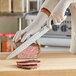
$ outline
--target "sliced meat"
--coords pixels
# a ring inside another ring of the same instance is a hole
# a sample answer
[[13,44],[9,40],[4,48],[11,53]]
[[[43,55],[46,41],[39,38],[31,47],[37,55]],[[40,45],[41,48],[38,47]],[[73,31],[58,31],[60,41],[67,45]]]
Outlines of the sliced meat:
[[40,61],[38,60],[29,60],[25,61],[18,61],[15,63],[40,63]]
[[22,66],[37,66],[39,64],[30,64],[26,65],[25,63],[25,65],[21,65],[17,64],[17,65]]
[[23,65],[25,66],[17,65],[18,68],[27,69],[37,69],[39,67],[36,65],[30,66],[32,65],[27,66]]
[[38,60],[29,60],[27,61],[20,61],[16,62],[17,64],[18,69],[19,68],[28,69],[37,69],[40,65],[40,61]]
[[32,61],[27,61],[17,62],[17,65],[31,65],[40,64],[40,61],[36,60],[38,61],[34,60],[30,60]]
[[39,65],[41,63],[17,63],[17,65],[34,65],[38,64]]
[[38,58],[39,54],[40,54],[40,50],[41,50],[39,45],[37,44],[33,44],[31,45],[20,53],[18,56],[19,59],[33,59]]

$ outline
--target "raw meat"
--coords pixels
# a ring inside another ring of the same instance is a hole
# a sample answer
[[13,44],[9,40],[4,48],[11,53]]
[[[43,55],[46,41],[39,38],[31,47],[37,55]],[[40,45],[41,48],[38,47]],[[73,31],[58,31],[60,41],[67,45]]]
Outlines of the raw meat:
[[33,59],[38,58],[38,57],[40,53],[40,49],[41,51],[39,44],[33,44],[31,45],[20,53],[18,56],[19,59],[25,59],[25,58],[29,59]]
[[30,60],[26,61],[20,61],[16,63],[34,63],[32,62],[36,63],[40,63],[40,61],[38,60]]
[[30,61],[25,61],[17,62],[17,65],[31,65],[40,64],[40,61],[38,60],[28,60]]
[[23,65],[25,66],[17,65],[18,68],[27,69],[37,69],[38,66],[37,65],[31,66],[32,65],[27,66]]
[[21,61],[17,62],[17,66],[18,68],[27,69],[37,69],[40,65],[40,61],[38,60],[30,60],[26,61]]

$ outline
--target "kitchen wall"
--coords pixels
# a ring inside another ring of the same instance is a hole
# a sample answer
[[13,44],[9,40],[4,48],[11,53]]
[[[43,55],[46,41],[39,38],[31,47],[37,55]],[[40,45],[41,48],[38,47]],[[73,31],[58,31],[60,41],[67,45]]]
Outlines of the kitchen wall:
[[[0,18],[0,32],[3,33],[15,33],[18,29],[18,19],[16,18]],[[24,19],[22,19],[22,29],[25,28],[26,24],[24,23],[26,23]]]
[[17,19],[7,18],[0,18],[0,32],[3,33],[14,33],[18,30],[18,26],[17,21],[18,23]]
[[[16,18],[12,18],[4,17],[0,17],[0,32],[3,33],[16,33],[16,32],[18,29],[18,19]],[[25,19],[22,19],[22,23],[23,21],[22,25],[22,29],[25,28],[25,22],[26,24]],[[26,0],[25,3],[26,5]],[[26,10],[26,7],[25,8]]]

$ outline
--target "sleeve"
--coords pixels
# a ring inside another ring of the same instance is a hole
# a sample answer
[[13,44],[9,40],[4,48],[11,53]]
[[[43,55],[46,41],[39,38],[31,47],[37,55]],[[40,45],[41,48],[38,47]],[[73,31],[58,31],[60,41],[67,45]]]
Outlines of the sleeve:
[[41,9],[44,8],[48,9],[50,12],[53,10],[59,1],[60,0],[45,0],[45,1],[42,6]]

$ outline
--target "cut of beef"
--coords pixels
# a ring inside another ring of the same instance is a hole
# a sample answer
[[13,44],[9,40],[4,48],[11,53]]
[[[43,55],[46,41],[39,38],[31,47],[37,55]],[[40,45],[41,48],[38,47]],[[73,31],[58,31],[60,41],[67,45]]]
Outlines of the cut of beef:
[[17,66],[18,68],[27,69],[37,69],[40,65],[40,61],[38,60],[30,60],[26,61],[21,61],[17,62]]
[[23,66],[37,66],[37,64],[29,64],[31,63],[23,65],[21,64],[22,65],[18,64],[16,65]]
[[18,61],[15,63],[40,63],[40,61],[38,60],[30,60],[26,61]]
[[40,64],[40,61],[38,60],[28,60],[30,61],[25,61],[17,62],[17,65],[31,65]]
[[37,69],[39,67],[37,65],[31,66],[32,65],[27,66],[23,65],[25,66],[17,65],[18,68],[27,69]]
[[[33,59],[38,58],[38,57],[40,53],[40,49],[41,51],[39,44],[33,44],[31,45],[21,52],[18,56],[19,59],[27,59],[25,58],[29,59]],[[19,46],[19,43],[18,44]]]

